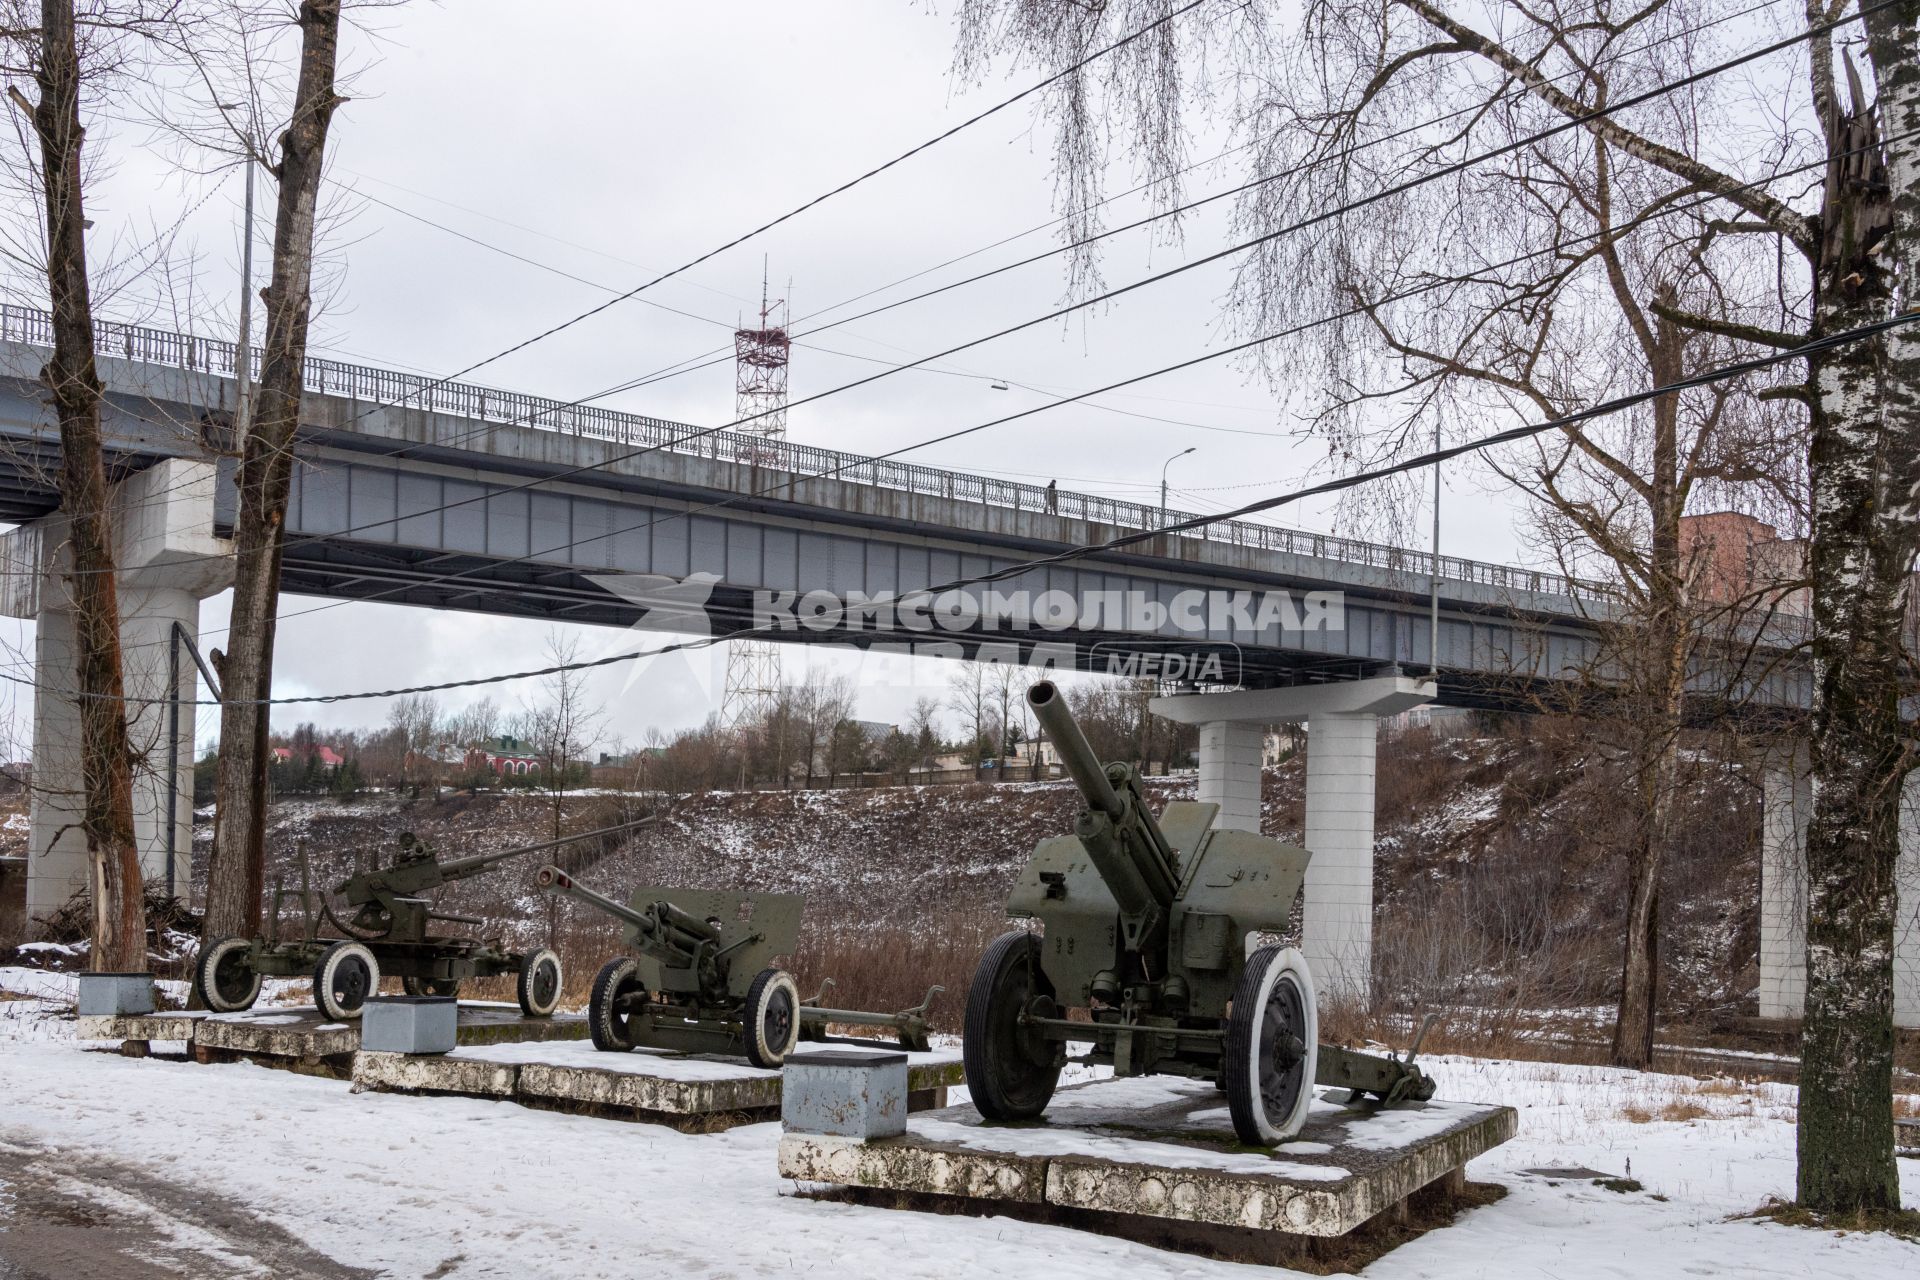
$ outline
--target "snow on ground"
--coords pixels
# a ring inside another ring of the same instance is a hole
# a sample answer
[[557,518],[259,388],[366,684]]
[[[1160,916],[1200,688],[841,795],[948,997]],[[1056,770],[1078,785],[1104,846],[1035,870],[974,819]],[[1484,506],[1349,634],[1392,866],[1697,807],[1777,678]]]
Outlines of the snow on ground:
[[[880,1277],[1248,1277],[1247,1269],[1056,1227],[801,1200],[775,1172],[776,1123],[708,1135],[464,1099],[353,1093],[347,1084],[246,1065],[209,1066],[88,1051],[69,1038],[20,1033],[45,1016],[0,1021],[0,1143],[80,1159],[109,1156],[174,1184],[229,1198],[339,1262],[397,1277],[585,1277],[653,1275]],[[1471,1165],[1470,1177],[1505,1184],[1509,1196],[1388,1254],[1365,1271],[1370,1278],[1553,1277],[1557,1280],[1695,1275],[1867,1277],[1915,1274],[1920,1249],[1884,1236],[1840,1236],[1733,1218],[1792,1190],[1793,1089],[1545,1063],[1434,1058],[1441,1098],[1512,1103],[1521,1110],[1520,1136]],[[1525,1170],[1575,1165],[1640,1179],[1646,1190],[1619,1194],[1578,1178],[1548,1179]],[[1905,1201],[1920,1202],[1920,1162],[1901,1161]],[[0,1001],[0,1006],[54,1007],[59,991],[42,998]]]

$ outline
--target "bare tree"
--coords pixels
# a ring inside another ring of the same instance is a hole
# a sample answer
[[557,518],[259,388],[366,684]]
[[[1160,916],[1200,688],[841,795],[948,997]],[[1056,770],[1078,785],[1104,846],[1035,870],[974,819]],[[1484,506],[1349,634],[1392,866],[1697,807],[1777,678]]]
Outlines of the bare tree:
[[480,744],[496,736],[500,732],[501,713],[497,704],[489,697],[484,697],[448,717],[445,728],[447,739],[456,747],[467,748]]
[[[1152,68],[1117,66],[1098,73],[1131,111],[1110,118],[1088,100],[1104,84],[1077,77],[1057,91],[1068,164],[1098,170],[1104,119],[1122,120],[1134,154],[1165,179],[1182,152],[1189,87],[1180,72],[1214,54],[1197,96],[1225,102],[1254,147],[1256,186],[1239,208],[1242,231],[1273,234],[1242,273],[1235,301],[1242,321],[1259,330],[1343,314],[1312,343],[1266,352],[1263,367],[1324,397],[1308,413],[1342,463],[1392,458],[1472,413],[1547,415],[1758,351],[1789,349],[1912,304],[1911,239],[1875,252],[1890,221],[1859,98],[1849,113],[1835,90],[1834,23],[1850,10],[1843,0],[1808,0],[1805,64],[1770,73],[1767,113],[1742,109],[1755,81],[1718,75],[1666,93],[1623,115],[1594,112],[1754,43],[1728,4],[1682,0],[1617,14],[1605,5],[1460,7],[1447,0],[1312,0],[1291,37],[1275,42],[1261,4],[1196,15],[1186,50],[1164,48]],[[1571,430],[1503,460],[1506,479],[1526,481],[1549,527],[1572,531],[1642,624],[1633,658],[1653,680],[1635,801],[1644,807],[1615,1056],[1643,1061],[1656,981],[1650,942],[1673,749],[1672,691],[1691,654],[1687,567],[1674,530],[1689,495],[1715,493],[1750,502],[1799,498],[1794,454],[1808,458],[1819,710],[1815,755],[1821,798],[1810,838],[1808,1072],[1803,1079],[1801,1201],[1822,1209],[1875,1207],[1893,1185],[1888,1144],[1893,808],[1910,761],[1894,746],[1892,655],[1913,552],[1910,438],[1893,439],[1919,399],[1914,337],[1894,335],[1815,355],[1775,380],[1657,400],[1636,419],[1630,448],[1617,427]],[[1064,66],[1064,52],[1143,19],[1150,3],[1075,6],[1044,0],[977,0],[963,7],[963,64],[1007,49]],[[1914,124],[1913,6],[1873,11],[1869,49],[1889,114]],[[1907,132],[1889,132],[1890,173],[1911,178],[1915,143]],[[1098,185],[1071,173],[1061,187],[1084,205]],[[1493,164],[1454,169],[1460,158],[1514,144]],[[1913,188],[1894,182],[1895,205],[1912,218]],[[1806,206],[1825,163],[1825,208]],[[1282,226],[1349,207],[1292,235]],[[1436,181],[1394,192],[1402,177],[1426,174]]]
[[940,702],[931,696],[923,696],[915,700],[910,710],[906,734],[912,741],[914,752],[914,764],[922,768],[930,768],[940,746]]
[[432,797],[437,798],[439,793],[440,772],[435,753],[441,735],[437,701],[433,695],[423,693],[399,697],[389,710],[388,731],[399,739],[402,751],[400,773],[403,781],[417,792],[424,786]]
[[93,314],[86,255],[81,106],[83,58],[72,0],[44,0],[29,54],[39,99],[30,106],[16,88],[9,93],[30,116],[39,148],[39,181],[45,209],[47,282],[53,320],[53,354],[40,374],[53,400],[62,442],[59,483],[69,565],[66,575],[75,628],[75,690],[80,720],[84,834],[89,856],[93,943],[89,961],[95,970],[137,971],[146,968],[142,878],[135,836],[132,793],[133,762],[126,717],[114,542],[100,423],[103,388],[96,369]]
[[254,933],[259,921],[264,870],[267,741],[281,564],[308,337],[316,216],[328,128],[341,99],[334,89],[341,0],[300,0],[296,20],[302,35],[300,63],[290,117],[280,137],[280,158],[272,171],[279,184],[270,282],[262,294],[267,318],[259,387],[238,470],[239,505],[235,521],[235,585],[227,648],[220,662],[223,699],[214,850],[209,865],[203,938]]
[[973,762],[975,778],[980,778],[984,760],[991,750],[990,744],[995,736],[994,699],[989,683],[987,664],[965,660],[950,674],[947,704],[957,717],[960,726],[963,757]]
[[995,662],[988,665],[984,677],[992,701],[995,720],[995,754],[1004,760],[1022,738],[1022,730],[1027,720],[1025,693],[1036,677],[1031,669],[1017,662]]

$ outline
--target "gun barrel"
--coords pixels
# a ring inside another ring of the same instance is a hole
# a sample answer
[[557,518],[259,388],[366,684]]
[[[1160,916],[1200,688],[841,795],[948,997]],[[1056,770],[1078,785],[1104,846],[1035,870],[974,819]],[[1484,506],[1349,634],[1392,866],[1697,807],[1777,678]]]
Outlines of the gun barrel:
[[651,935],[655,927],[654,921],[647,916],[575,882],[572,878],[555,866],[545,865],[536,873],[535,882],[539,889],[550,894],[559,894],[587,904],[626,923],[644,935]]
[[1039,681],[1028,689],[1027,700],[1037,719],[1060,754],[1065,767],[1091,808],[1099,809],[1110,818],[1119,819],[1125,806],[1106,774],[1105,769],[1079,729],[1057,687],[1051,681]]
[[642,819],[505,850],[474,855],[440,864],[441,872],[448,878],[456,878],[488,867],[513,857],[652,825],[661,815],[655,814]]

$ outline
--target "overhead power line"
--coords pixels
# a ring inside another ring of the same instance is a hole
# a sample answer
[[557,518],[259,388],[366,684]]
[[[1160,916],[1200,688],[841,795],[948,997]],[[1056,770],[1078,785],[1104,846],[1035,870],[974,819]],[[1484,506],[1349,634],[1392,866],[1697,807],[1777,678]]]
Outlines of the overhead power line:
[[[891,460],[918,449],[945,442],[1207,363],[1365,313],[1358,305],[1221,349],[1023,410],[927,438],[880,455],[855,457],[838,467],[807,477],[811,480],[823,480],[873,462]],[[783,481],[746,493],[661,515],[583,540],[576,540],[479,566],[400,583],[386,590],[295,611],[285,616],[286,621],[355,603],[371,603],[405,592],[463,580],[480,573],[520,563],[532,563],[585,544],[645,531],[779,492],[789,486]],[[1476,268],[1482,272],[1502,271],[1533,259],[1558,255],[1571,246],[1617,236],[1654,219],[1681,215],[1724,198],[1704,193],[1685,203],[1663,206],[1644,213],[1627,224],[1561,244],[1549,246]],[[1396,303],[1449,286],[1450,281],[1434,280],[1376,300],[1374,306]],[[1829,156],[1741,185],[1758,187],[1828,165]],[[1920,129],[1884,140],[1887,146],[1920,135]],[[1858,148],[1834,158],[1842,159],[1866,148]],[[1230,518],[1223,512],[1214,516],[1215,520]]]
[[[1201,516],[1023,560],[999,569],[900,593],[903,600],[930,599],[961,588],[1003,581],[1042,568],[1068,562],[1344,490],[1490,448],[1571,427],[1632,408],[1662,396],[1700,388],[1786,362],[1804,359],[1920,321],[1920,310],[1913,310],[1778,351],[1721,366],[1675,381],[1609,399],[1582,410],[1538,422],[1525,424],[1350,475],[1291,490],[1214,515]],[[779,626],[768,624],[642,650],[514,672],[384,690],[247,700],[247,705],[307,705],[378,699],[499,684],[615,665],[643,658],[708,648],[721,643],[779,634]],[[112,700],[138,705],[166,705],[173,699],[123,697]],[[1,679],[46,690],[33,680],[0,672]],[[60,696],[108,697],[56,689]],[[223,705],[217,700],[195,700],[195,705]]]
[[[944,350],[906,362],[888,362],[872,357],[851,356],[856,359],[871,359],[887,364],[886,368],[865,377],[824,390],[791,402],[789,408],[812,403],[865,386],[900,373],[923,368],[933,361],[947,357],[1048,322],[1065,317],[1085,308],[1122,296],[1135,290],[1159,283],[1199,267],[1237,254],[1262,244],[1271,242],[1280,238],[1369,206],[1380,201],[1465,170],[1483,162],[1509,154],[1546,139],[1583,126],[1610,115],[1644,103],[1672,91],[1704,80],[1728,70],[1733,69],[1777,52],[1863,16],[1868,10],[1859,15],[1852,15],[1815,27],[1752,51],[1703,69],[1671,82],[1661,84],[1578,117],[1574,117],[1529,136],[1454,163],[1443,168],[1349,202],[1271,231],[1247,241],[1217,251],[1199,259],[1191,261],[1078,302],[1067,305],[1054,311],[1022,322]],[[484,500],[492,496],[535,488],[573,477],[671,448],[680,447],[707,437],[742,426],[756,420],[759,415],[747,415],[717,426],[696,429],[674,439],[670,444],[646,446],[617,454],[595,463],[586,464],[549,475],[531,478],[502,490],[498,490],[486,495],[480,495],[443,504],[412,514],[417,515],[427,515]],[[644,385],[644,380],[619,384],[609,389],[573,401],[561,403],[538,411],[507,425],[515,425],[523,421],[532,422],[559,409],[580,407],[590,402],[622,391],[634,389],[637,385]],[[375,528],[380,528],[392,525],[407,517],[396,516],[354,526],[324,535],[316,535],[290,540],[283,545],[283,550],[313,542],[329,540]],[[885,307],[876,308],[836,323],[846,323],[871,316],[894,306],[920,300],[998,273],[1010,267],[997,269],[920,294]],[[435,386],[443,385],[452,378],[460,376],[456,374],[412,389],[392,404],[399,404]],[[656,277],[654,281],[611,299],[609,304],[634,295],[656,283],[678,273],[683,267]],[[487,423],[475,427],[471,431],[459,434],[437,443],[454,443],[468,436],[495,429],[499,424]],[[1088,56],[1068,71],[1076,70],[1122,44],[1124,40],[1118,44],[1109,46],[1100,53]],[[1101,393],[1112,388],[1103,388],[1069,397],[1060,403],[1083,402],[1089,395]],[[350,418],[345,426],[390,404],[376,404]],[[1230,191],[1196,201],[1182,208],[1192,207],[1234,192]],[[218,553],[198,558],[207,560],[229,558],[232,553]],[[1023,265],[1053,255],[1050,253],[1036,256],[1011,266]],[[555,268],[546,268],[571,277],[583,283],[594,283]],[[1018,100],[1018,96],[1007,100],[976,119]],[[904,155],[886,165],[879,166],[869,173],[877,173],[906,157]],[[1186,8],[1169,15],[1160,21],[1166,21],[1196,6],[1189,4]],[[1126,39],[1135,39],[1151,29],[1151,25],[1142,29]],[[405,450],[407,446],[385,451],[385,456],[390,456]],[[503,249],[499,251],[524,261],[533,261]],[[1270,181],[1286,175],[1282,173],[1258,181]],[[966,121],[941,137],[966,127]],[[1435,121],[1427,121],[1427,126],[1452,117],[1444,116]],[[728,355],[709,362],[715,364],[732,357]],[[696,319],[707,320],[686,312],[676,312]],[[1899,0],[1882,0],[1880,8]],[[1390,137],[1414,131],[1423,126],[1417,126],[1412,130],[1404,130]],[[921,150],[939,140],[937,138],[915,150]],[[1258,185],[1257,181],[1234,190],[1241,190],[1248,186]],[[1027,91],[1029,95],[1048,82]],[[1124,230],[1142,224],[1136,223],[1118,230]],[[437,226],[428,219],[422,218],[418,220]],[[694,369],[708,367],[703,364],[693,366]],[[657,375],[648,375],[646,380],[651,380]],[[461,234],[444,227],[456,236]],[[1225,428],[1206,428],[1218,430],[1232,430]],[[1251,434],[1266,435],[1260,432],[1247,432]],[[607,286],[595,284],[594,287],[607,288]],[[1756,184],[1748,183],[1742,187],[1750,187]],[[690,368],[678,372],[691,372]],[[894,456],[886,453],[882,458]],[[1128,412],[1123,410],[1111,410],[1115,412]],[[1195,0],[1196,5],[1204,0]],[[677,310],[668,306],[666,310]],[[818,328],[807,332],[818,332]],[[723,251],[715,249],[714,254]],[[409,213],[409,217],[419,217]],[[1145,218],[1142,222],[1153,220]],[[852,353],[834,353],[845,355]],[[830,325],[819,328],[834,327]],[[704,257],[712,257],[711,253]],[[462,236],[467,239],[475,238]],[[1078,246],[1065,246],[1069,248]]]
[[1065,69],[989,107],[897,155],[718,246],[631,289],[450,374],[407,392],[397,400],[370,406],[353,420],[379,410],[397,407],[420,395],[545,340],[644,292],[750,240],[891,169],[946,140],[1073,75],[1094,62],[1129,45],[1204,4],[1208,0],[1192,0],[1107,45],[1086,55]]

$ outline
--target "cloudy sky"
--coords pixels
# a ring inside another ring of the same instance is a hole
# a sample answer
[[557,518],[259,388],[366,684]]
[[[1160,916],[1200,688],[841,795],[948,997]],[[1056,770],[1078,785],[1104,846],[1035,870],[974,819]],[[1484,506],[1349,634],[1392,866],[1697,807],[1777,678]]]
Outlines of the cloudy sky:
[[[1037,78],[1017,67],[980,86],[954,80],[950,15],[896,3],[557,6],[466,0],[374,11],[347,35],[342,59],[354,76],[331,132],[329,271],[315,354],[444,376],[706,251],[935,135]],[[800,330],[882,301],[1044,249],[1054,242],[1049,128],[1023,105],[996,116],[733,251],[464,379],[568,400],[720,350],[759,305],[763,264]],[[1170,467],[1174,506],[1211,511],[1282,489],[1323,468],[1324,446],[1294,436],[1295,418],[1246,370],[1224,361],[908,456],[915,461],[1153,501],[1168,456],[1195,447]],[[1231,262],[1209,266],[1102,307],[792,411],[790,438],[856,452],[888,449],[1216,348]],[[90,140],[107,171],[89,197],[101,245],[180,224],[172,272],[114,296],[112,316],[230,336],[238,284],[241,177],[181,173],[177,150],[136,125],[103,121]],[[380,688],[539,665],[547,627],[480,616],[288,597],[275,679],[282,694]],[[798,342],[791,389],[798,399],[1048,311],[1063,298],[1057,259]],[[632,742],[703,721],[719,680],[690,680],[678,675],[596,675],[609,737]],[[1443,548],[1452,555],[1518,560],[1513,510],[1464,467],[1449,479]],[[703,426],[732,419],[733,371],[725,362],[613,398],[617,406]],[[1120,284],[1228,244],[1224,216],[1190,218],[1176,240],[1134,232],[1111,240],[1104,264],[1108,284]],[[916,693],[902,673],[864,667],[863,716],[897,719]],[[381,702],[276,711],[276,724],[369,725],[385,720]],[[1231,157],[1190,175],[1191,196],[1243,180]],[[255,272],[264,274],[273,188],[262,183]],[[202,610],[208,643],[217,644],[228,610],[221,596]],[[1281,522],[1328,529],[1334,513],[1321,506],[1291,513]],[[583,650],[596,655],[627,639],[580,627]],[[494,690],[509,708],[539,695],[525,682]],[[1110,206],[1110,224],[1140,216],[1145,206],[1128,198]],[[788,664],[855,660],[789,649]],[[1134,184],[1121,156],[1108,190]],[[30,653],[30,625],[12,638]]]

